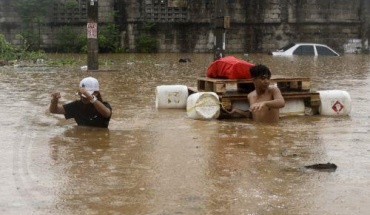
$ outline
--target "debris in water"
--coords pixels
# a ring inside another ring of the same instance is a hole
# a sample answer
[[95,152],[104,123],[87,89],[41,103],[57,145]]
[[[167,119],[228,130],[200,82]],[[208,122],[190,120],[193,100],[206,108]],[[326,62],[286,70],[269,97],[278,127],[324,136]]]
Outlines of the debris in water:
[[81,66],[81,71],[87,71],[88,70],[88,66],[86,64],[85,66]]
[[191,62],[191,59],[186,57],[183,57],[179,59],[180,64],[181,63],[184,63]]
[[329,163],[329,162],[325,164],[319,164],[309,165],[305,166],[305,168],[310,169],[312,169],[320,171],[333,172],[337,169],[337,165],[332,163]]

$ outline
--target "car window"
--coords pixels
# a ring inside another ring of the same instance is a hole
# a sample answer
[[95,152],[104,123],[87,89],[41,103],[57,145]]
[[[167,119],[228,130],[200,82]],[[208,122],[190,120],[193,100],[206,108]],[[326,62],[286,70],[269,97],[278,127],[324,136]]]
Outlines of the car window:
[[316,46],[317,51],[318,55],[331,56],[336,56],[338,55],[331,50],[326,47],[320,46]]
[[315,55],[314,48],[312,45],[302,45],[298,47],[293,53],[293,55],[309,55],[313,56]]
[[285,51],[289,49],[295,45],[296,44],[292,43],[290,44],[289,44],[283,47],[278,49],[279,50]]

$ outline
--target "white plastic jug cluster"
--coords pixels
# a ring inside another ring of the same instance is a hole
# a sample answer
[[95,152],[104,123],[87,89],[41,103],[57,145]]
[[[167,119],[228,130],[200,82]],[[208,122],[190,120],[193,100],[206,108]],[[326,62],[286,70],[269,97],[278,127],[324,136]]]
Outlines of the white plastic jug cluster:
[[305,111],[305,107],[304,100],[302,99],[288,99],[290,100],[285,100],[285,105],[284,107],[280,109],[280,114],[283,115],[303,115]]
[[215,119],[219,117],[220,113],[220,103],[219,98],[217,94],[213,92],[198,92],[200,93],[195,93],[190,95],[187,100],[187,107],[186,105],[187,113],[188,117],[194,119]]
[[351,111],[352,104],[351,103],[351,98],[348,92],[341,90],[327,90],[325,91],[318,91],[320,94],[320,105],[319,109],[320,115],[334,116],[335,115],[349,115]]
[[188,96],[188,90],[187,86],[183,85],[162,85],[156,87],[156,97],[155,104],[156,108],[181,108],[185,109]]

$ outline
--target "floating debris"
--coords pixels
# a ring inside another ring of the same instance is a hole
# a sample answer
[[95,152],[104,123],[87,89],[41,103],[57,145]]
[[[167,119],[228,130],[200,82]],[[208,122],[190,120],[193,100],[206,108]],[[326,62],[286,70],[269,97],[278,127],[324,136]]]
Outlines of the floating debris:
[[183,57],[179,59],[180,64],[181,63],[184,63],[191,62],[191,59],[186,57]]
[[319,164],[309,165],[305,166],[305,168],[310,169],[312,169],[320,171],[329,172],[333,172],[337,169],[337,165],[332,163],[329,163],[329,162],[325,164]]
[[88,70],[88,66],[86,64],[85,66],[81,66],[80,70],[81,68],[81,71],[87,71]]

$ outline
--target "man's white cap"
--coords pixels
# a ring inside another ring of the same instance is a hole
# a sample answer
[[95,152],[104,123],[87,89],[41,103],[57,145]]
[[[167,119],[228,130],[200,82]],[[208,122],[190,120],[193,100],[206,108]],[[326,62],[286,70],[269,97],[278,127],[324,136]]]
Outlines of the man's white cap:
[[79,85],[80,87],[84,87],[88,93],[93,94],[94,91],[99,91],[99,84],[98,80],[92,77],[87,77],[82,80],[81,81]]

